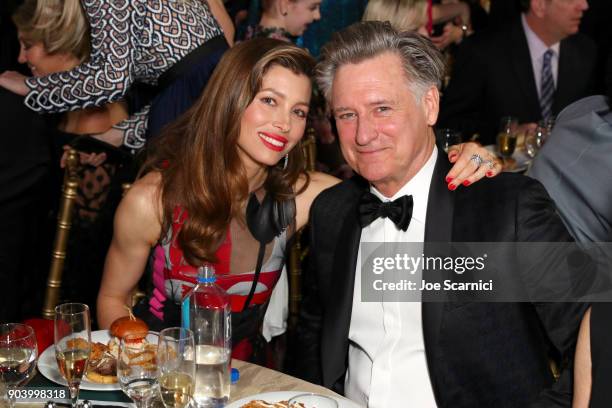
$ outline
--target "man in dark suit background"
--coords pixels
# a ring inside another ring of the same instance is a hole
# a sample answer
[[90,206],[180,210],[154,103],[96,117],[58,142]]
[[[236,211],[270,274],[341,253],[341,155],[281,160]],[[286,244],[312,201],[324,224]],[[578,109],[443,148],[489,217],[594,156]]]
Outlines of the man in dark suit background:
[[[368,242],[411,242],[421,246],[427,257],[430,242],[563,242],[571,240],[540,182],[512,173],[479,182],[467,189],[447,187],[448,164],[435,145],[433,129],[438,114],[440,85],[445,68],[440,54],[429,41],[413,33],[398,33],[385,22],[358,23],[338,33],[324,49],[317,73],[318,84],[333,108],[342,150],[349,165],[362,177],[345,181],[319,194],[311,209],[311,269],[305,277],[302,308],[297,337],[301,343],[298,371],[304,378],[325,385],[368,407],[488,407],[571,406],[571,369],[565,368],[555,383],[548,366],[547,350],[552,347],[564,361],[571,361],[580,319],[586,308],[585,304],[537,303],[422,302],[362,301],[362,244]],[[490,164],[475,157],[470,162],[485,172]],[[517,262],[516,253],[508,254],[509,263]]]
[[595,84],[596,48],[592,40],[581,34],[577,34],[583,12],[588,8],[587,0],[522,0],[523,14],[510,24],[491,28],[468,39],[459,51],[454,66],[450,83],[444,94],[442,102],[439,126],[460,129],[466,139],[478,133],[483,144],[494,143],[501,116],[516,116],[521,124],[535,123],[541,119],[553,118],[567,105],[592,93]]

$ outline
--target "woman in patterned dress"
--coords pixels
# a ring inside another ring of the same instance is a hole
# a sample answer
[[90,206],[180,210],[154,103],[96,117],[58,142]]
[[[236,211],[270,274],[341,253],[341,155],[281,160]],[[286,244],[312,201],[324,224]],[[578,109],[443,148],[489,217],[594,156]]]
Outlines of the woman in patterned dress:
[[[338,182],[335,178],[321,173],[304,171],[299,143],[305,128],[311,93],[310,75],[314,61],[307,51],[286,42],[267,38],[260,38],[240,43],[225,54],[201,97],[191,110],[150,146],[151,155],[145,165],[145,175],[134,184],[120,205],[116,215],[114,237],[110,247],[98,299],[98,324],[106,328],[117,318],[127,314],[125,307],[131,291],[143,274],[151,249],[155,250],[153,288],[144,308],[137,310],[153,329],[177,324],[180,320],[179,304],[186,291],[194,284],[196,268],[205,263],[213,264],[218,272],[218,283],[231,294],[234,356],[247,359],[252,355],[268,300],[282,268],[287,241],[292,233],[306,224],[311,203],[320,191]],[[452,154],[463,163],[453,170],[453,177],[465,169],[472,174],[469,158],[475,150],[484,155],[486,150],[471,145]]]
[[[37,112],[55,113],[101,105],[124,98],[134,83],[140,82],[158,86],[157,93],[148,106],[143,102],[137,102],[129,109],[136,114],[134,119],[121,124],[119,128],[125,132],[124,145],[135,150],[144,146],[146,133],[154,136],[165,125],[190,107],[200,94],[223,52],[227,49],[227,42],[206,1],[196,0],[82,0],[81,5],[89,22],[91,39],[91,54],[89,59],[70,70],[43,76],[26,78],[19,73],[8,71],[0,75],[0,85],[18,94],[25,96],[25,104]],[[76,0],[64,0],[66,11],[73,14],[79,5]],[[39,0],[39,7],[45,7],[45,0]],[[147,133],[147,111],[149,116]]]

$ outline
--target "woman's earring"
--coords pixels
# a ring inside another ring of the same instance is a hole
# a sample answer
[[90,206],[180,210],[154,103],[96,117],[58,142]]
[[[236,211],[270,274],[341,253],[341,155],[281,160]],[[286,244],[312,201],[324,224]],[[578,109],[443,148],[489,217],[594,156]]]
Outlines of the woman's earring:
[[284,157],[283,170],[287,170],[286,169],[288,165],[288,155],[287,153]]

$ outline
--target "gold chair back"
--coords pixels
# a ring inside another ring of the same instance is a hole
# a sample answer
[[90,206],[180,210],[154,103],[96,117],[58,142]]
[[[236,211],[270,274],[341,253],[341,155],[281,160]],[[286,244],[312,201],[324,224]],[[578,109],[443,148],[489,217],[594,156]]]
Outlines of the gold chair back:
[[63,272],[69,235],[72,224],[73,210],[78,188],[78,154],[76,150],[71,148],[68,152],[60,205],[58,214],[58,218],[55,238],[52,253],[51,263],[47,283],[42,313],[43,317],[47,319],[54,319],[54,310],[59,300]]

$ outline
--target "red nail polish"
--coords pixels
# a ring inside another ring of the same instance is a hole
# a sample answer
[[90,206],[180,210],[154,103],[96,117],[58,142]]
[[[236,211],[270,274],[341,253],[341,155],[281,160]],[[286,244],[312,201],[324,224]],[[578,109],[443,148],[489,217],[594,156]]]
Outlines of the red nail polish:
[[449,184],[448,187],[449,190],[454,191],[457,187],[457,186],[453,184]]
[[470,181],[466,180],[461,183],[465,186],[469,186],[471,183]]
[[493,176],[493,172],[491,171],[487,171],[486,174],[487,177],[491,177]]
[[453,177],[447,176],[445,179],[447,183],[450,183],[453,179]]

